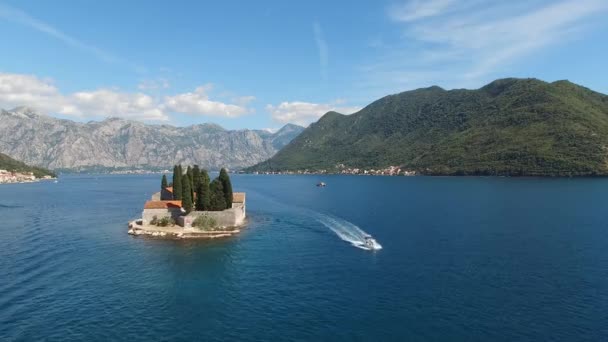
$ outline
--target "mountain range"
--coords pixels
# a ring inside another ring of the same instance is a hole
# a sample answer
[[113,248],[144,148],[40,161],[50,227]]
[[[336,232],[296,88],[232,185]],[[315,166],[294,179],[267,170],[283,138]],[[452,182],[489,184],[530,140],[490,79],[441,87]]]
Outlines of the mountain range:
[[0,152],[32,165],[58,170],[89,171],[93,170],[138,168],[153,169],[168,168],[177,163],[188,164],[196,164],[211,170],[216,170],[222,167],[237,169],[255,164],[269,158],[301,132],[305,128],[289,124],[274,133],[263,130],[227,130],[215,124],[202,124],[185,127],[176,127],[168,125],[150,125],[139,122],[115,118],[84,123],[61,119],[39,114],[25,106],[10,110],[0,110]]
[[497,80],[477,90],[456,89],[448,91],[436,86],[401,93],[384,97],[349,116],[330,111],[308,128],[270,159],[247,169],[253,171],[338,170],[345,167],[358,168],[376,168],[396,166],[430,175],[519,175],[544,176],[608,175],[608,96],[567,81],[546,82],[536,79],[522,79],[510,78]]

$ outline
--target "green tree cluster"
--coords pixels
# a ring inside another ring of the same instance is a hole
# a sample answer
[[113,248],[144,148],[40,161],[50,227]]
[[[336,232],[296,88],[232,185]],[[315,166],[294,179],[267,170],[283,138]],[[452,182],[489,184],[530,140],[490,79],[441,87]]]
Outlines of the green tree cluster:
[[[193,210],[202,211],[219,211],[231,208],[232,204],[233,192],[230,178],[226,169],[222,168],[218,177],[211,181],[207,170],[200,168],[197,164],[192,167],[187,166],[185,174],[181,165],[175,165],[173,171],[173,200],[182,200],[182,207],[188,212]],[[167,187],[167,180],[164,174],[160,185],[163,188]]]

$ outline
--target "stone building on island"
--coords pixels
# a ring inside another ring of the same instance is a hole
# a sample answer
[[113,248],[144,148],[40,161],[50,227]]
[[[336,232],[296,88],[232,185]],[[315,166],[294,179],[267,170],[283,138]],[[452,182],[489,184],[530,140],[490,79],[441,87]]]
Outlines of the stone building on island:
[[244,224],[246,217],[246,206],[245,199],[246,197],[244,192],[235,192],[233,195],[233,199],[232,208],[226,209],[222,211],[193,211],[186,215],[178,217],[177,224],[185,228],[192,228],[192,224],[197,217],[204,215],[214,219],[219,227],[236,227],[241,226]]
[[242,192],[233,192],[230,178],[226,169],[220,170],[219,176],[211,181],[208,172],[196,165],[192,167],[188,166],[185,173],[181,165],[174,165],[173,182],[169,183],[165,174],[161,180],[161,191],[152,195],[150,200],[145,203],[141,219],[129,223],[129,233],[134,235],[175,236],[180,238],[191,237],[207,237],[212,238],[237,234],[246,221],[246,194]]
[[166,217],[172,218],[173,220],[177,220],[179,216],[183,215],[182,205],[182,201],[178,200],[154,200],[155,196],[152,196],[153,199],[146,202],[142,214],[142,221],[144,225],[148,224],[156,218],[157,220]]
[[142,214],[142,225],[149,225],[154,219],[159,220],[165,217],[173,219],[180,227],[192,228],[192,222],[199,216],[206,215],[215,219],[219,227],[238,227],[244,224],[246,217],[246,193],[242,192],[233,192],[233,199],[232,208],[226,209],[222,211],[193,211],[187,215],[182,206],[182,201],[178,200],[156,200],[160,196],[162,199],[162,194],[156,193],[152,195],[152,199],[146,202]]

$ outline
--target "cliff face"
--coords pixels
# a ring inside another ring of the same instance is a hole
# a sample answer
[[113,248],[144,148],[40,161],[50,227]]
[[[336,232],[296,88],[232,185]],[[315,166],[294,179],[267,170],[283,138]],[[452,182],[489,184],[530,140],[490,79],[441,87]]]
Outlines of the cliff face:
[[33,110],[21,107],[8,111],[0,110],[0,151],[29,164],[55,169],[86,169],[94,167],[168,167],[176,163],[189,164],[197,164],[210,169],[225,167],[236,169],[252,165],[270,157],[302,131],[302,127],[290,127],[287,131],[281,130],[273,134],[265,131],[253,130],[242,130],[232,131],[213,124],[204,124],[185,127],[177,127],[166,125],[148,125],[138,122],[114,118],[98,122],[80,123],[37,114]]

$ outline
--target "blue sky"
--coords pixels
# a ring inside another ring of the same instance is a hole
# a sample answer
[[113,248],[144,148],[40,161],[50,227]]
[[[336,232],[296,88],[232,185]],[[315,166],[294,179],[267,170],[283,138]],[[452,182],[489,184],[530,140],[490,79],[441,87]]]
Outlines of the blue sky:
[[434,85],[446,88],[477,88],[496,78],[509,77],[534,77],[549,81],[566,79],[608,94],[608,51],[608,0],[509,1],[454,0],[402,1],[93,1],[0,1],[0,33],[3,42],[0,69],[0,107],[8,109],[20,105],[31,106],[46,114],[80,121],[97,120],[113,116],[148,122],[180,125],[213,122],[230,129],[251,128],[277,128],[289,122],[306,125],[331,109],[350,114],[383,95]]

